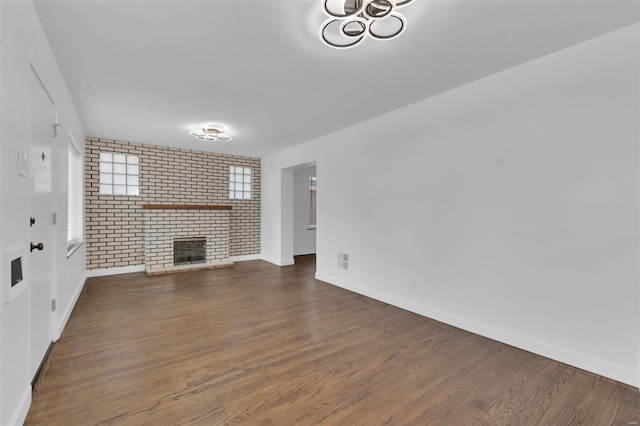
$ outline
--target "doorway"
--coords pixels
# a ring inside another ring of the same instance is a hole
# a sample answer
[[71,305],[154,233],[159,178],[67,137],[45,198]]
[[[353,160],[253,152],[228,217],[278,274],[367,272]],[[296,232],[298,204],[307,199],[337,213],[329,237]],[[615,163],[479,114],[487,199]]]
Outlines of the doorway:
[[29,76],[29,176],[30,248],[31,252],[29,262],[30,292],[30,377],[33,382],[52,342],[52,310],[54,243],[53,189],[53,146],[56,130],[56,106],[46,87],[33,66],[31,66]]
[[316,254],[316,208],[317,186],[316,169],[315,165],[293,170],[293,250],[294,258],[297,256]]

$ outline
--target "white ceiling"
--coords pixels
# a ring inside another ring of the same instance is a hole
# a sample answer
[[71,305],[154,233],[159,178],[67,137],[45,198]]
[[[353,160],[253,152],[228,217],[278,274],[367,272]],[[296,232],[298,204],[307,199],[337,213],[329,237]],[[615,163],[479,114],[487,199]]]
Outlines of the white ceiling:
[[[402,10],[408,21],[407,31],[397,39],[384,42],[368,40],[353,49],[337,50],[326,47],[318,40],[318,28],[324,19],[319,0],[281,1],[81,1],[35,1],[36,8],[76,104],[88,136],[261,157],[310,140],[445,91],[639,21],[640,3],[636,1],[592,1],[570,0],[546,1],[503,0],[493,1],[417,0]],[[188,131],[209,122],[227,124],[234,139],[230,142],[206,142],[195,139]]]

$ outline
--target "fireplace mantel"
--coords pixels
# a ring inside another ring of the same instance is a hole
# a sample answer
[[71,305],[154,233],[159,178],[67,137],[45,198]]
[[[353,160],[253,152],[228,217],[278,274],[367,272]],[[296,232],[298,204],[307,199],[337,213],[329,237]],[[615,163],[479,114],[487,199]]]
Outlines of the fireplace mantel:
[[162,204],[142,204],[142,209],[171,209],[194,210],[231,210],[233,206],[227,205],[184,205]]

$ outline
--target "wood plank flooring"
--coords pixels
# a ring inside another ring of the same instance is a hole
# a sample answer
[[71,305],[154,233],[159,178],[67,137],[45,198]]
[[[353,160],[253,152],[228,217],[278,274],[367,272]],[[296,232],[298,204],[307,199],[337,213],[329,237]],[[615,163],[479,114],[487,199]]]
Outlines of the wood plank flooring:
[[434,321],[315,280],[315,258],[299,257],[295,266],[280,268],[261,261],[242,262],[229,269],[147,277],[142,273],[89,279],[66,328],[51,355],[44,374],[35,389],[26,425],[230,425],[234,424],[283,425],[628,425],[640,422],[640,393],[634,388]]

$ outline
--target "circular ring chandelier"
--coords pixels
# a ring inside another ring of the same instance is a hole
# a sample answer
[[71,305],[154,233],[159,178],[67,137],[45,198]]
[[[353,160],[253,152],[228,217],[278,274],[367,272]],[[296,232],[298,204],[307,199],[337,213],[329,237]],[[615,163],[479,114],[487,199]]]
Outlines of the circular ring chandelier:
[[[368,36],[377,40],[391,40],[403,33],[407,25],[405,16],[396,11],[409,4],[415,0],[341,0],[340,2],[328,0],[321,0],[323,12],[329,17],[321,24],[319,33],[321,41],[329,47],[340,49],[350,48],[359,44]],[[328,5],[334,3],[341,3],[340,10],[336,10]]]
[[219,128],[209,127],[211,128],[204,128],[200,130],[195,130],[190,132],[191,134],[199,139],[209,141],[228,141],[232,139],[230,136],[224,134],[226,130]]

